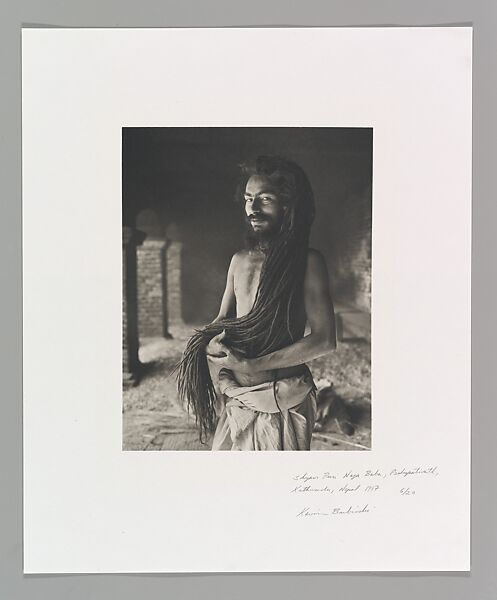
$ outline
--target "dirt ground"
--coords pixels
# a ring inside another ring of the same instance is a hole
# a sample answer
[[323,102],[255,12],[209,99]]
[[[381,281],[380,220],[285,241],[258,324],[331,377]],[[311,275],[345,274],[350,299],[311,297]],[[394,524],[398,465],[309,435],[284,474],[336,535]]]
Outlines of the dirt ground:
[[[123,390],[123,450],[210,450],[210,443],[201,445],[193,418],[189,416],[178,403],[175,378],[170,373],[179,360],[186,342],[192,332],[191,327],[172,328],[173,339],[153,338],[142,339],[139,356],[143,366],[143,373],[139,385]],[[337,350],[325,357],[313,361],[309,364],[319,391],[333,385],[333,393],[342,407],[337,413],[331,415],[322,429],[314,432],[311,446],[311,450],[369,450],[371,445],[370,344],[362,340],[339,343]]]

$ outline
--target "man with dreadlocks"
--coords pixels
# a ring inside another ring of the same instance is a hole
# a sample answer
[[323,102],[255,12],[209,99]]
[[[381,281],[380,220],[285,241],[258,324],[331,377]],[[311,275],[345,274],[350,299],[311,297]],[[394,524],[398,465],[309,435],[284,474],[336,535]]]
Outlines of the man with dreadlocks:
[[[260,156],[252,165],[244,165],[242,186],[248,232],[248,247],[234,255],[229,266],[226,285],[218,317],[189,340],[179,367],[178,378],[179,395],[194,412],[200,429],[201,440],[206,433],[215,431],[212,450],[309,450],[316,414],[316,394],[311,374],[305,363],[329,352],[336,347],[334,311],[329,292],[327,268],[322,255],[309,247],[310,228],[314,217],[314,201],[311,186],[304,171],[295,163],[278,157]],[[216,428],[216,388],[220,392],[221,412]],[[304,336],[307,322],[310,331]],[[216,382],[214,386],[209,365]]]

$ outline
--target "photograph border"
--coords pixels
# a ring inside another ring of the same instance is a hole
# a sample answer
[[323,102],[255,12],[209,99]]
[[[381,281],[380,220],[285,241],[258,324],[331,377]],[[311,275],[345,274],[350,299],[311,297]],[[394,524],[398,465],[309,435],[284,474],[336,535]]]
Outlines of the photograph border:
[[[394,7],[386,0],[349,3],[323,2],[319,5],[290,6],[284,1],[267,3],[256,0],[250,6],[240,5],[235,12],[230,1],[211,3],[211,11],[198,10],[193,17],[190,5],[168,2],[150,1],[145,5],[132,2],[109,2],[106,8],[93,0],[82,5],[63,5],[52,0],[46,0],[42,9],[34,0],[18,0],[7,7],[7,18],[0,20],[2,50],[0,58],[4,67],[6,93],[1,102],[6,110],[0,113],[3,134],[7,143],[2,145],[5,173],[2,185],[6,198],[4,218],[11,225],[0,239],[2,268],[6,280],[1,315],[5,342],[10,349],[0,364],[5,397],[0,458],[6,493],[0,516],[2,531],[1,589],[11,598],[66,599],[69,592],[74,600],[85,599],[90,594],[99,599],[118,594],[121,599],[134,599],[139,594],[203,595],[205,599],[231,598],[233,587],[237,585],[240,598],[253,598],[255,594],[284,594],[288,598],[301,598],[311,587],[315,594],[326,594],[332,586],[336,593],[345,596],[355,594],[383,600],[398,598],[400,593],[407,600],[414,600],[428,593],[442,600],[465,600],[469,597],[491,600],[497,587],[497,575],[494,567],[497,556],[496,542],[492,533],[497,527],[494,507],[497,500],[497,482],[487,474],[488,457],[493,455],[492,423],[497,420],[497,406],[484,402],[494,394],[493,369],[497,332],[496,321],[488,318],[497,300],[497,285],[488,278],[497,249],[493,226],[497,219],[497,207],[493,201],[493,168],[496,160],[494,140],[497,136],[494,108],[497,86],[495,63],[497,47],[495,6],[483,0],[443,1],[428,5],[400,2]],[[332,26],[373,26],[383,24],[410,26],[473,24],[475,33],[474,76],[474,116],[473,299],[473,429],[480,434],[473,438],[473,497],[472,574],[447,573],[317,574],[156,575],[96,575],[22,576],[22,445],[21,374],[22,366],[20,332],[22,328],[21,299],[21,168],[20,25],[69,27],[80,26],[227,26],[268,26],[276,23],[306,26],[321,24]]]

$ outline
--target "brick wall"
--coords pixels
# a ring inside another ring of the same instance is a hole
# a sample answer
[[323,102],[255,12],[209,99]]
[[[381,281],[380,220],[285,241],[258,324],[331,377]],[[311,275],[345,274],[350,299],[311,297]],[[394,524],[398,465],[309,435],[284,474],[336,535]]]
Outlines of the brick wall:
[[164,334],[167,321],[165,294],[165,240],[147,240],[137,249],[138,319],[140,336],[160,336]]
[[167,307],[170,324],[179,324],[183,323],[182,310],[181,269],[182,259],[182,243],[178,241],[171,241],[168,246],[167,253],[167,298]]

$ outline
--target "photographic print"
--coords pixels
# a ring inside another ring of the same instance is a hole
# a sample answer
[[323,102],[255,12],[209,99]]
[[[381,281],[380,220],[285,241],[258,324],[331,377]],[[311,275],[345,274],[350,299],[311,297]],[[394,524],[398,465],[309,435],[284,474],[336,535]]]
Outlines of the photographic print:
[[471,28],[313,28],[30,29],[23,31],[23,361],[24,569],[26,573],[99,573],[464,571],[470,568],[471,292]]
[[123,450],[368,450],[371,446],[371,314],[372,128],[232,128],[122,128],[123,223]]

